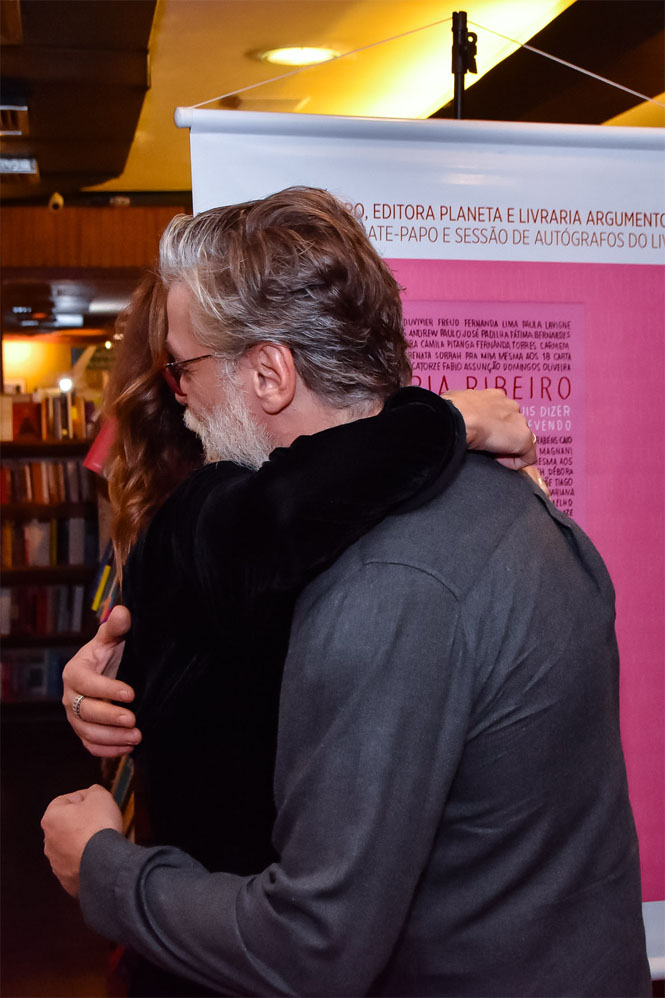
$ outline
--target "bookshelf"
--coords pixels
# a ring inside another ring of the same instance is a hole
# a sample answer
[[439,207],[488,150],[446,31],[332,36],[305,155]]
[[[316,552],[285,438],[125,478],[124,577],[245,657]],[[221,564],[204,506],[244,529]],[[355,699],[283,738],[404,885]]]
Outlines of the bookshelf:
[[70,656],[95,630],[95,615],[90,611],[91,591],[98,564],[98,519],[94,475],[82,465],[90,444],[88,440],[6,440],[1,446],[0,481],[2,576],[0,587],[0,627],[2,634],[2,687],[0,695],[3,703],[31,702],[60,699],[62,667]]
[[[68,204],[66,211],[54,213],[45,206],[29,205],[4,206],[0,236],[2,264],[2,382],[4,394],[0,395],[0,440],[14,439],[12,443],[0,443],[0,467],[14,461],[83,459],[90,442],[73,439],[52,443],[53,436],[90,436],[89,414],[82,398],[71,408],[55,389],[59,374],[70,371],[79,361],[71,350],[97,344],[99,351],[85,367],[83,382],[90,398],[99,401],[114,350],[106,350],[106,341],[111,341],[120,301],[127,303],[145,268],[153,266],[162,230],[174,215],[191,209],[191,198],[178,194],[175,201],[117,207],[104,203]],[[114,570],[109,555],[96,553],[90,563],[70,564],[67,557],[47,565],[15,565],[14,560],[2,570],[0,612],[11,614],[11,597],[25,591],[36,590],[64,586],[69,594],[76,586],[83,586],[85,595],[81,629],[55,628],[30,634],[2,627],[3,704],[12,698],[10,714],[23,718],[51,710],[48,699],[57,699],[56,682],[43,681],[46,669],[55,676],[61,664],[95,631],[97,619],[107,613],[114,598]],[[20,524],[82,521],[98,525],[98,533],[108,534],[104,521],[105,505],[98,490],[90,499],[41,502],[0,495],[2,518]],[[69,328],[54,320],[72,312],[81,313],[83,326]],[[39,441],[18,440],[24,423],[33,423]],[[14,420],[17,399],[10,396],[16,386],[25,397],[20,419]],[[8,681],[11,674],[30,678],[18,694]],[[12,354],[27,347],[31,353]],[[41,393],[39,414],[36,393]],[[4,667],[9,659],[14,670]]]

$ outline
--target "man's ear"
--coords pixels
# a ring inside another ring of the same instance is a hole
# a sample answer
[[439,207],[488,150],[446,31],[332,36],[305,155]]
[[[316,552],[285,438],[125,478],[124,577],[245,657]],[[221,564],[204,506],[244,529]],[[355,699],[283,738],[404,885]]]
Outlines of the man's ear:
[[250,375],[252,388],[258,403],[267,415],[276,415],[289,406],[295,397],[298,377],[290,348],[282,344],[271,342],[256,344],[248,353],[247,358],[250,365]]

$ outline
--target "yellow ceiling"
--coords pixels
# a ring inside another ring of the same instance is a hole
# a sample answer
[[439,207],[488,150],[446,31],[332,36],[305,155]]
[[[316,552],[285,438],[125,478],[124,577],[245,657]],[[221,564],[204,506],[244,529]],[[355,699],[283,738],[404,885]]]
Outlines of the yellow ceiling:
[[654,97],[651,102],[644,101],[624,112],[608,120],[603,124],[614,126],[647,127],[665,127],[665,92]]
[[[225,104],[245,109],[388,117],[425,118],[452,98],[451,45],[451,17],[461,5],[440,0],[158,0],[150,46],[151,81],[124,173],[94,190],[181,190],[190,188],[188,133],[172,124],[176,106],[198,104],[274,78],[283,70],[259,61],[252,53],[283,45],[317,45],[355,54],[243,92]],[[517,46],[479,28],[478,24],[524,43],[574,1],[570,0],[474,0],[468,26],[478,34],[478,77],[467,75],[467,86],[513,52]]]

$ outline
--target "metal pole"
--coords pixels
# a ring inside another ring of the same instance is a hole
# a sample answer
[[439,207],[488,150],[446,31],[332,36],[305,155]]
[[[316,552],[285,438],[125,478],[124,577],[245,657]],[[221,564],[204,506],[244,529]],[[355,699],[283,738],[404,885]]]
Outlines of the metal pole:
[[452,23],[453,44],[452,49],[452,72],[454,76],[454,95],[453,102],[454,118],[459,119],[463,118],[464,90],[464,79],[467,71],[477,73],[475,57],[476,53],[477,34],[467,31],[467,13],[463,11],[453,12]]
[[464,53],[467,33],[467,14],[464,10],[459,12],[453,12],[452,27],[453,40],[452,53],[452,72],[454,76],[454,97],[453,102],[454,118],[463,119],[464,78],[466,70]]

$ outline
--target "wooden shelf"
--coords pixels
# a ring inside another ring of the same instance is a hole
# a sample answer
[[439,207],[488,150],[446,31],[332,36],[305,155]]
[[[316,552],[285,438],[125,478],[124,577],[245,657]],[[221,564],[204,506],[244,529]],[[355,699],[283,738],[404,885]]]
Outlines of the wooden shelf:
[[57,565],[53,566],[29,566],[9,568],[3,568],[2,573],[3,585],[40,584],[66,584],[85,583],[93,578],[97,569],[97,565]]
[[74,456],[85,455],[92,444],[91,440],[78,440],[44,440],[24,441],[20,440],[0,441],[0,451],[2,458],[52,456]]
[[13,503],[3,503],[0,508],[4,518],[17,519],[53,519],[74,517],[93,518],[96,514],[97,506],[93,500],[84,502],[42,503],[27,502]]
[[10,649],[71,646],[77,648],[86,643],[94,635],[94,630],[88,629],[81,632],[69,632],[34,635],[20,635],[12,634],[2,636],[2,644],[5,649]]

